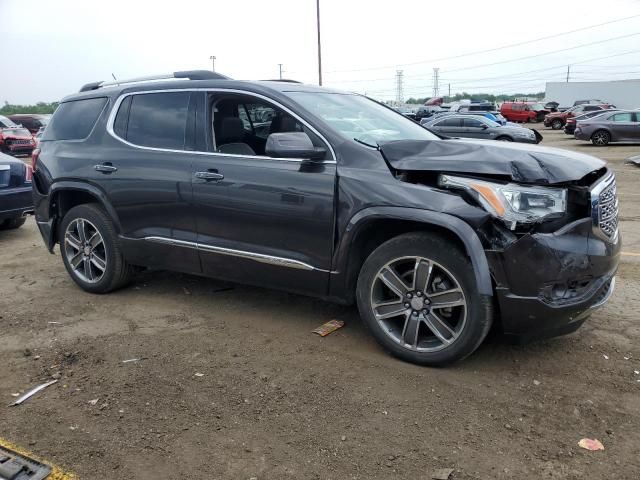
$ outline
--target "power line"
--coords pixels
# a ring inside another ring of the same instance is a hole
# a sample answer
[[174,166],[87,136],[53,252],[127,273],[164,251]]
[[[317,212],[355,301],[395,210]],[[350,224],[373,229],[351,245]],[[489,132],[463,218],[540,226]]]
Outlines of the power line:
[[464,71],[489,66],[493,66],[534,58],[576,49],[609,42],[640,35],[640,32],[634,33],[588,43],[556,50],[512,59],[501,61],[486,64],[482,64],[455,69],[447,70],[449,72]]
[[468,56],[494,52],[499,50],[511,48],[541,41],[551,39],[602,26],[616,23],[640,17],[640,14],[634,15],[584,27],[579,28],[572,30],[534,39],[506,45],[489,49],[475,51],[448,57],[444,57],[424,60],[420,61],[386,66],[344,70],[331,70],[324,73],[352,72],[374,70],[379,70],[389,68],[394,68],[402,66],[410,66],[415,65],[461,58]]

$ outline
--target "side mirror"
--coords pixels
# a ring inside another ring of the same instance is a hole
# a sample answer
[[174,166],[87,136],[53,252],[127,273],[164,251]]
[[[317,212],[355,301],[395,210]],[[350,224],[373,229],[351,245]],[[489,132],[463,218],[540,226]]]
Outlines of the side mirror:
[[324,158],[326,153],[326,149],[319,147],[315,147],[307,134],[303,132],[285,132],[281,133],[273,133],[268,136],[265,148],[266,154],[271,157],[286,158],[296,158],[320,160]]
[[483,123],[481,128],[484,130],[488,129],[489,128],[488,125]]

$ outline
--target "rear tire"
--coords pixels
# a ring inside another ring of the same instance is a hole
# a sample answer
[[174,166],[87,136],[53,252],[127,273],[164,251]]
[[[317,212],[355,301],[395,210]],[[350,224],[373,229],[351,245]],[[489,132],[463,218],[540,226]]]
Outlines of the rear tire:
[[610,133],[605,130],[598,130],[592,134],[591,139],[593,145],[598,146],[606,146],[610,142],[611,138]]
[[551,122],[551,128],[554,130],[558,130],[564,127],[564,123],[563,121],[559,119],[556,119]]
[[22,226],[26,221],[26,217],[16,217],[4,220],[4,222],[0,222],[0,230],[7,230],[16,229]]
[[461,360],[476,350],[488,334],[492,321],[492,305],[490,300],[478,293],[473,267],[467,256],[450,242],[436,235],[418,232],[401,235],[390,240],[375,249],[364,263],[358,278],[356,296],[360,316],[377,341],[394,356],[418,365],[441,366]]
[[84,204],[71,208],[64,217],[58,229],[60,250],[64,265],[74,282],[87,292],[103,294],[121,288],[129,282],[134,272],[134,268],[125,261],[115,229],[111,220],[101,207],[96,204]]

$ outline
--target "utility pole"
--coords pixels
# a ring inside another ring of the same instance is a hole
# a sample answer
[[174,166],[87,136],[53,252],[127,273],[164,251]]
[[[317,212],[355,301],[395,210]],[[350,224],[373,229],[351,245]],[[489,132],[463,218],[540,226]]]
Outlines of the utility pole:
[[281,63],[278,64],[279,68],[279,79],[282,80],[283,76],[282,78],[283,68],[282,69],[283,65],[282,63]]
[[439,68],[435,67],[437,68],[433,68],[433,97],[435,97],[439,96]]
[[448,96],[450,99],[451,95],[451,85],[452,84],[448,83]]
[[215,64],[216,56],[211,56],[209,57],[212,62],[212,71],[215,72]]
[[402,103],[403,103],[404,99],[403,88],[403,70],[397,70],[396,75],[396,101],[398,105]]
[[569,82],[570,70],[570,65],[567,66],[566,80],[567,84]]
[[318,81],[320,86],[322,86],[322,71],[321,48],[321,42],[320,19],[320,0],[316,0],[317,14],[317,42],[318,64]]

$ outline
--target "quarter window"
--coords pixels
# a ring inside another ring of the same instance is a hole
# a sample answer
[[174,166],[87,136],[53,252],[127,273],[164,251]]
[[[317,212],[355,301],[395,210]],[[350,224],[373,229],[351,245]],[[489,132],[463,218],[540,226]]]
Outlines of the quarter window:
[[482,128],[484,124],[484,123],[476,119],[467,118],[465,119],[464,120],[464,125],[465,127],[478,128]]
[[42,140],[77,140],[87,138],[108,100],[104,97],[65,102],[59,105],[54,114],[50,123],[47,127],[43,136]]
[[[136,145],[167,149],[184,150],[190,92],[165,92],[161,93],[137,94],[131,96],[131,100],[122,102],[114,123],[114,132],[119,136]],[[128,122],[124,121],[128,116]]]

